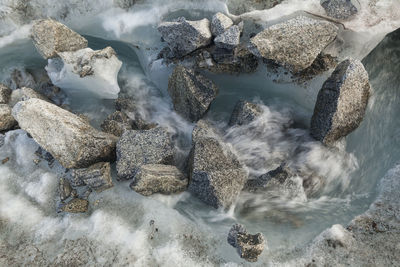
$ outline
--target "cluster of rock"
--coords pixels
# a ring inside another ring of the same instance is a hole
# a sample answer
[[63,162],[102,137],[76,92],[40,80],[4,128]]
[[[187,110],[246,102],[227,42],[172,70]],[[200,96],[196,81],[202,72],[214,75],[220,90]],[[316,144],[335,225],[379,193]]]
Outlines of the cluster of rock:
[[256,262],[263,251],[266,242],[264,238],[263,234],[259,233],[254,235],[248,233],[244,226],[239,224],[234,224],[229,232],[227,240],[230,245],[237,249],[239,256],[250,262]]
[[47,70],[53,83],[61,87],[67,83],[70,87],[74,87],[79,88],[78,92],[85,91],[89,91],[101,98],[112,99],[116,99],[120,90],[117,81],[117,75],[123,63],[117,59],[116,52],[110,47],[95,51],[87,47],[89,42],[80,35],[57,21],[49,19],[39,20],[33,25],[31,36],[34,43],[38,51],[45,59],[49,59],[49,63]]

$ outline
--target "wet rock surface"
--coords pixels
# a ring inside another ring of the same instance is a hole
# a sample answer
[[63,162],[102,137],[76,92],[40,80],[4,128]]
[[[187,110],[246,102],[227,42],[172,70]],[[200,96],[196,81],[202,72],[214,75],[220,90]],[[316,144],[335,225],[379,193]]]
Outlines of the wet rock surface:
[[368,75],[363,65],[360,61],[352,59],[347,59],[339,64],[333,73],[323,85],[319,93],[311,122],[311,134],[315,139],[324,143],[324,144],[331,145],[336,141],[354,131],[362,122],[371,92]]
[[169,165],[153,164],[147,164],[141,166],[134,177],[134,181],[130,184],[131,189],[145,196],[148,196],[157,193],[165,194],[167,195],[182,192],[186,190],[188,183],[188,179],[183,175],[181,171],[174,166]]
[[9,105],[13,107],[15,104],[21,101],[25,101],[33,98],[40,99],[45,101],[50,102],[49,99],[39,93],[33,89],[32,88],[22,87],[21,89],[17,89],[12,91],[11,98],[9,104]]
[[249,48],[255,56],[264,58],[268,60],[272,60],[294,72],[298,72],[305,69],[310,66],[327,45],[334,41],[338,32],[338,27],[329,21],[318,20],[303,16],[299,16],[289,20],[269,27],[251,39]]
[[260,233],[253,235],[249,234],[242,224],[236,224],[232,226],[229,232],[227,242],[232,246],[236,248],[238,253],[240,257],[245,259],[250,262],[256,262],[264,249],[265,241],[264,236]]
[[243,125],[248,124],[255,120],[260,116],[262,115],[263,111],[261,107],[257,104],[242,100],[240,100],[235,106],[230,119],[229,121],[229,125],[231,126],[238,125]]
[[111,160],[115,157],[115,149],[116,137],[96,130],[92,127],[83,119],[71,113],[45,101],[33,98],[26,101],[18,102],[13,109],[12,114],[19,124],[21,128],[28,132],[35,140],[39,144],[50,153],[66,168],[82,168],[87,167],[97,162]]
[[325,10],[328,16],[337,19],[345,20],[356,14],[358,12],[357,8],[352,2],[352,0],[321,0],[321,5]]
[[113,185],[111,174],[111,168],[109,162],[101,162],[93,165],[88,168],[82,169],[78,169],[72,170],[72,175],[75,179],[79,179],[85,184],[97,192],[101,192],[110,188],[114,186]]
[[45,59],[53,58],[58,56],[58,52],[75,51],[81,49],[86,48],[88,43],[86,39],[81,36],[64,25],[54,20],[50,19],[44,20],[39,20],[33,25],[32,30],[32,38],[35,45],[37,49],[40,53]]
[[12,111],[10,107],[6,104],[0,104],[0,131],[7,131],[12,129],[18,124],[12,115]]
[[126,131],[117,143],[117,171],[119,178],[127,180],[133,178],[139,170],[140,166],[147,164],[161,164],[172,165],[174,162],[174,150],[170,135],[166,130],[160,127],[148,130],[138,130]]
[[64,201],[70,197],[73,190],[71,186],[69,181],[65,177],[61,177],[59,181],[59,185],[58,188],[61,201]]
[[218,93],[218,89],[214,83],[203,76],[194,72],[193,70],[178,65],[169,79],[168,90],[173,102],[174,108],[180,115],[193,122],[201,119],[208,110],[211,103],[216,97]]
[[226,144],[221,139],[216,129],[207,122],[201,119],[197,124],[192,134],[193,143],[189,159],[189,166],[190,174],[189,191],[204,202],[215,208],[223,207],[228,208],[233,204],[241,191],[247,178],[247,173],[243,166],[239,161],[236,156]]
[[181,57],[186,55],[202,47],[204,47],[210,44],[212,40],[212,34],[210,28],[210,22],[208,19],[204,19],[196,21],[189,21],[182,17],[176,21],[172,22],[163,22],[158,26],[158,30],[161,34],[163,38],[168,44],[171,50],[176,57]]
[[101,125],[101,128],[104,132],[112,134],[119,137],[122,136],[123,133],[128,130],[133,130],[132,125],[133,123],[131,119],[124,113],[120,111],[116,111],[108,116],[103,122]]
[[284,1],[282,0],[249,0],[245,1],[241,0],[228,0],[227,3],[228,8],[231,14],[238,15],[248,12],[256,10],[261,10],[273,8],[275,6]]
[[0,84],[0,104],[8,104],[9,101],[11,96],[11,92],[12,92],[10,88],[5,85],[1,83]]
[[227,16],[222,13],[218,12],[212,17],[211,24],[211,31],[214,37],[219,36],[219,35],[224,33],[226,30],[232,26],[233,26],[233,21]]
[[215,45],[219,48],[225,49],[232,50],[240,44],[240,38],[241,32],[239,26],[235,25],[233,25],[224,32],[218,35],[214,40]]
[[132,129],[137,130],[148,130],[157,127],[157,124],[147,121],[146,117],[148,116],[148,111],[144,110],[141,110],[133,97],[129,96],[125,96],[120,94],[118,98],[117,100],[116,98],[115,104],[116,110],[121,112],[125,114],[129,117],[131,126],[132,126]]
[[61,210],[65,212],[72,213],[84,213],[88,211],[89,204],[88,200],[77,198],[75,198],[62,205]]

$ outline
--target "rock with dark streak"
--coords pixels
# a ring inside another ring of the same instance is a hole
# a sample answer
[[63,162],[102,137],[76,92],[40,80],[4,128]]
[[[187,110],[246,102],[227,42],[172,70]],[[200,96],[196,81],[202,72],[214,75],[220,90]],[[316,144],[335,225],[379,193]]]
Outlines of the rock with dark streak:
[[111,168],[109,162],[101,162],[93,165],[88,168],[82,169],[76,169],[72,171],[72,175],[75,179],[79,179],[83,181],[83,183],[90,187],[92,189],[97,191],[95,192],[101,192],[114,186],[113,185],[111,174]]

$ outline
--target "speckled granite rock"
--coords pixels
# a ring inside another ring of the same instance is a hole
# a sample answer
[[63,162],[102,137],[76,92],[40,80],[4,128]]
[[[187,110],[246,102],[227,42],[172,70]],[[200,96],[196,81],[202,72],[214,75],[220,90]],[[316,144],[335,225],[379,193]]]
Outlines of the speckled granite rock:
[[325,10],[328,16],[337,19],[345,20],[356,14],[358,11],[356,7],[352,2],[351,0],[321,0],[321,5]]
[[368,75],[363,65],[359,60],[347,59],[339,64],[333,73],[323,85],[319,93],[311,122],[311,135],[316,139],[328,145],[332,145],[336,141],[354,131],[362,122],[371,92]]
[[197,124],[192,134],[193,143],[189,159],[189,168],[190,176],[189,191],[204,202],[215,208],[223,207],[228,208],[234,203],[241,191],[247,178],[247,172],[239,161],[236,156],[227,145],[223,142],[215,128],[205,121],[201,119]]
[[238,253],[240,257],[250,262],[256,262],[263,251],[265,242],[264,236],[260,233],[254,235],[248,234],[244,226],[239,224],[234,224],[229,232],[227,242],[232,246],[236,248]]
[[236,104],[232,113],[229,123],[230,126],[237,125],[244,125],[249,123],[253,121],[262,115],[263,111],[261,107],[259,105],[246,101],[241,100]]
[[0,104],[0,131],[4,131],[11,130],[15,126],[18,124],[12,115],[12,111],[8,104]]
[[247,1],[239,0],[227,0],[227,6],[229,10],[229,12],[235,15],[239,15],[243,13],[249,12],[255,10],[260,10],[269,9],[283,2],[283,0],[245,0]]
[[324,48],[336,38],[338,29],[333,23],[321,20],[318,20],[303,16],[300,16],[281,23],[276,24],[266,29],[251,39],[249,48],[256,56],[275,61],[294,72],[303,70],[311,65]]
[[72,171],[72,175],[75,179],[79,179],[83,181],[89,187],[97,192],[101,192],[114,186],[113,185],[111,174],[111,168],[109,162],[101,162],[93,165],[88,168],[82,169],[76,169]]
[[206,46],[210,44],[212,40],[212,34],[210,28],[210,23],[208,19],[204,19],[196,21],[189,21],[182,17],[176,21],[172,22],[164,22],[159,25],[158,30],[161,34],[163,38],[168,44],[170,48],[176,57],[181,57],[186,55],[190,53],[199,48]]
[[233,21],[228,17],[222,13],[218,12],[212,17],[211,24],[211,31],[213,35],[214,36],[218,36],[223,33],[229,28],[233,25]]
[[148,130],[126,131],[117,143],[117,171],[119,178],[127,180],[133,178],[141,166],[145,164],[173,164],[174,158],[174,150],[169,133],[164,129],[160,127]]
[[29,133],[39,145],[40,145],[53,156],[66,168],[84,168],[98,162],[113,160],[115,156],[115,149],[116,137],[112,135],[98,131],[89,125],[85,120],[74,114],[54,105],[39,99],[33,98],[26,101],[18,102],[13,109],[12,114],[19,124],[21,128]]
[[67,199],[71,196],[72,190],[73,190],[68,180],[64,177],[61,177],[59,181],[59,188],[58,186],[60,198],[63,201]]
[[37,49],[44,58],[47,59],[57,57],[57,52],[74,51],[79,50],[87,47],[88,43],[86,39],[81,36],[64,25],[54,20],[50,19],[46,19],[44,20],[39,20],[33,25],[31,35],[34,43]]
[[9,100],[10,100],[11,94],[12,92],[10,88],[9,88],[5,85],[1,83],[0,84],[0,104],[8,104]]
[[235,25],[233,25],[224,32],[217,36],[214,40],[215,45],[219,48],[228,49],[228,50],[232,50],[240,44],[240,36],[241,32],[239,26]]
[[108,116],[103,122],[101,125],[101,128],[104,132],[112,134],[116,136],[122,136],[123,133],[128,130],[132,130],[132,122],[130,118],[124,113],[120,111],[116,111]]
[[148,196],[157,193],[165,194],[167,195],[182,192],[186,190],[188,183],[188,179],[174,166],[169,165],[153,164],[147,164],[140,167],[134,178],[134,182],[130,185],[131,189],[145,196]]
[[211,103],[216,97],[218,92],[218,89],[214,83],[203,76],[194,72],[193,70],[181,66],[177,66],[174,71],[169,80],[168,91],[172,99],[174,106],[174,108],[180,115],[193,122],[201,119],[208,110]]
[[63,205],[62,204],[61,210],[65,212],[72,213],[83,213],[88,211],[89,202],[87,200],[78,198],[74,198],[74,199]]

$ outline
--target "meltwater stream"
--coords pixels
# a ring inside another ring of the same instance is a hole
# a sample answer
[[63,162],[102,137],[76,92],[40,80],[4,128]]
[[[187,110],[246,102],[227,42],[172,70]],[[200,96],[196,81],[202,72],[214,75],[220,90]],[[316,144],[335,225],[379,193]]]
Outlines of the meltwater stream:
[[[33,161],[38,145],[21,130],[7,133],[4,146],[0,150],[0,159],[10,157],[9,164],[0,165],[0,256],[20,259],[20,263],[43,265],[50,263],[56,264],[121,265],[156,266],[163,265],[190,266],[246,264],[226,242],[227,233],[234,222],[245,224],[249,232],[262,232],[267,239],[268,249],[261,256],[257,264],[261,266],[297,247],[303,246],[325,229],[336,223],[345,225],[355,216],[365,211],[376,197],[376,187],[381,177],[399,160],[400,150],[399,114],[400,86],[400,30],[385,38],[363,61],[370,78],[373,91],[363,123],[336,148],[329,149],[310,139],[308,129],[317,93],[329,73],[324,74],[307,84],[277,83],[266,67],[260,66],[255,74],[219,75],[203,73],[218,85],[220,92],[206,117],[226,131],[224,137],[230,143],[249,170],[250,175],[259,175],[276,168],[283,162],[306,167],[327,179],[325,187],[314,197],[306,199],[304,194],[290,201],[283,196],[242,193],[231,211],[214,210],[189,194],[144,197],[131,190],[126,182],[118,182],[113,175],[115,187],[100,194],[90,194],[91,207],[87,215],[56,214],[58,177],[63,170],[57,163],[52,169],[42,161],[38,166]],[[134,96],[144,117],[165,127],[176,136],[175,141],[179,151],[178,163],[182,167],[190,149],[193,124],[187,122],[174,112],[166,89],[172,66],[149,65],[157,51],[156,46],[159,42],[152,17],[142,22],[134,22],[128,12],[122,19],[127,23],[116,33],[113,23],[104,18],[116,11],[112,10],[92,19],[85,27],[76,26],[89,42],[89,47],[96,49],[113,46],[123,64],[119,77],[119,84],[123,92]],[[43,69],[48,63],[39,57],[29,39],[14,40],[0,48],[0,80],[6,80],[12,68]],[[68,102],[72,110],[88,116],[93,126],[98,127],[103,119],[115,110],[113,102],[69,95]],[[264,114],[250,125],[227,129],[227,123],[234,105],[240,99],[250,100],[263,104]],[[196,18],[224,10],[225,6],[221,4],[207,5],[206,11],[190,1],[185,10],[170,7],[146,10],[143,16],[149,15],[156,10],[169,17],[184,15]],[[148,223],[155,220],[156,232]],[[102,19],[104,25],[95,24]]]

